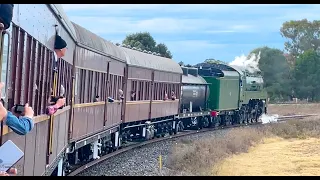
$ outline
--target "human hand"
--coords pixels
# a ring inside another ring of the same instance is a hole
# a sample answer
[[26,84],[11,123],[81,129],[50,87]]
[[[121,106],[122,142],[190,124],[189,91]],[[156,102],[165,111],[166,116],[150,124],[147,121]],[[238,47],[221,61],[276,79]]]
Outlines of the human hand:
[[10,176],[8,173],[4,172],[0,172],[0,176]]
[[2,103],[0,103],[0,121],[2,121],[7,115],[7,111],[5,107],[4,107]]
[[13,106],[11,109],[11,113],[17,117],[18,117],[22,115],[15,112],[15,107],[17,106]]
[[3,82],[0,82],[0,95],[1,93],[1,92],[3,88],[5,85]]
[[64,106],[66,99],[65,98],[61,98],[59,99],[58,99],[55,105],[58,109],[59,108],[63,106]]
[[0,176],[8,176],[17,175],[17,169],[15,168],[10,168],[7,174],[7,172],[0,172]]
[[25,106],[24,116],[26,117],[33,118],[34,114],[34,110],[33,110],[31,106],[30,108],[28,103],[26,103]]

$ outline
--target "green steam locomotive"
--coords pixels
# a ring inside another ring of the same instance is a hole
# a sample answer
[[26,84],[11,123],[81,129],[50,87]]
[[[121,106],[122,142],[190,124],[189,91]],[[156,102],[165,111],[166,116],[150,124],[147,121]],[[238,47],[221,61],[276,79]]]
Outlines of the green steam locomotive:
[[[258,122],[259,117],[264,113],[267,113],[267,93],[263,86],[263,79],[259,71],[252,72],[242,67],[220,64],[215,64],[201,63],[192,68],[182,67],[183,72],[182,81],[182,100],[180,110],[180,119],[182,119],[183,126],[200,128],[205,127],[228,126],[227,125]],[[206,114],[208,112],[209,116],[203,116],[199,115],[199,112]]]

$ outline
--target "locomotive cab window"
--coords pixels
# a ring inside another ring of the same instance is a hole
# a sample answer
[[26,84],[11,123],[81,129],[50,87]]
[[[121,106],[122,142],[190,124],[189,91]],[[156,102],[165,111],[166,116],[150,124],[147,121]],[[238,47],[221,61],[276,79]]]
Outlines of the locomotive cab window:
[[260,77],[253,77],[247,76],[246,79],[247,84],[263,84],[263,79]]

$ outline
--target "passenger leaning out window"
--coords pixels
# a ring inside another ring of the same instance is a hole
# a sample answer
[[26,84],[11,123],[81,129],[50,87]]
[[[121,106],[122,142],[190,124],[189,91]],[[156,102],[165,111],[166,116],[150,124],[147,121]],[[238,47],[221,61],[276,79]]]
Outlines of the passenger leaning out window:
[[99,96],[97,94],[94,99],[94,102],[99,102]]
[[4,27],[5,30],[9,28],[13,17],[13,12],[14,4],[0,4],[0,23],[3,23]]
[[47,106],[46,110],[46,114],[49,115],[53,115],[56,111],[57,113],[58,109],[62,109],[65,103],[65,98],[57,98],[53,99],[56,100],[54,105]]
[[[34,115],[34,112],[32,108],[30,108],[27,102],[25,105],[16,105],[12,107],[11,112],[6,110],[6,109],[3,105],[3,98],[0,103],[0,121],[3,121],[5,125],[6,125],[14,132],[19,135],[25,135],[33,129],[34,125],[34,123],[32,119]],[[3,87],[4,87],[4,83],[0,83],[0,94]]]
[[167,92],[165,92],[164,97],[163,101],[164,99],[164,101],[168,100],[168,96]]
[[118,90],[119,94],[119,99],[122,100],[124,99],[123,91],[120,89]]
[[131,97],[130,99],[131,101],[135,101],[135,96],[136,94],[134,90],[132,91],[131,92],[130,98]]
[[171,91],[171,99],[174,100],[176,99],[176,96],[174,91]]

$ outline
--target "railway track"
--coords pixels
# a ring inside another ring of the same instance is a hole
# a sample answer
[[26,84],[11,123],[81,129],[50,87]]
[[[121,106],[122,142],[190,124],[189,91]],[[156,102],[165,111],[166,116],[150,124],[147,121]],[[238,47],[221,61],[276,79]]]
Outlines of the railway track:
[[[123,153],[133,149],[159,142],[171,139],[180,138],[178,137],[188,136],[193,134],[200,133],[222,129],[226,129],[238,127],[242,126],[246,126],[251,125],[249,126],[258,125],[262,125],[262,122],[256,122],[258,123],[247,124],[243,124],[231,125],[223,127],[208,128],[199,130],[190,130],[182,132],[178,134],[154,139],[147,141],[136,143],[129,146],[123,147],[114,152],[111,153],[101,157],[98,159],[88,162],[88,163],[76,168],[66,176],[74,176],[87,169],[88,168],[93,166],[98,163],[106,160]],[[318,116],[315,114],[309,114],[307,115],[299,115],[281,116],[277,118],[277,122],[283,122],[292,119],[301,119],[312,116]]]

